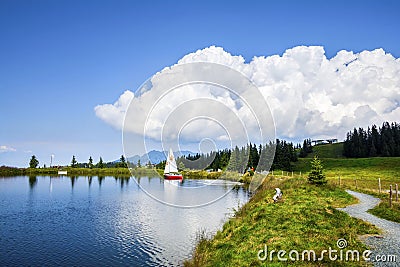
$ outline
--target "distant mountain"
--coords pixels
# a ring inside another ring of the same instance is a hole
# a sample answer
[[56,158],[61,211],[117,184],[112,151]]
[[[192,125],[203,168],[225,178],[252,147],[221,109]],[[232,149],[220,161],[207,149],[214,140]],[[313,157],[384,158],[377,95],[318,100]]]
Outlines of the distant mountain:
[[[137,155],[128,158],[127,160],[137,165],[139,158],[142,165],[146,164],[149,160],[153,164],[157,164],[165,160],[166,160],[166,155],[168,155],[168,151],[163,151],[165,152],[153,150],[141,156]],[[178,151],[173,153],[176,158],[178,157],[190,155],[195,155],[196,153],[189,151]]]

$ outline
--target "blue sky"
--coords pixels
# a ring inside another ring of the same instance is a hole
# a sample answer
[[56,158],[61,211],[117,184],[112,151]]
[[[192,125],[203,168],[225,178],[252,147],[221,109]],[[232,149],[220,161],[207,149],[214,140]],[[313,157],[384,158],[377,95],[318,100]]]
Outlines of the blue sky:
[[121,132],[111,127],[95,116],[94,107],[99,104],[112,103],[127,89],[134,91],[147,79],[156,72],[175,63],[186,54],[213,45],[220,46],[231,54],[240,55],[249,61],[255,56],[281,54],[287,49],[300,45],[323,45],[328,59],[343,49],[356,52],[381,48],[395,57],[400,57],[399,15],[400,1],[189,1],[128,1],[2,1],[0,3],[0,90],[1,94],[0,117],[0,145],[4,148],[0,155],[0,165],[27,166],[30,156],[35,154],[41,163],[50,164],[50,154],[55,154],[54,163],[59,164],[68,164],[74,154],[79,161],[86,162],[91,155],[96,163],[100,155],[108,162],[122,155]]

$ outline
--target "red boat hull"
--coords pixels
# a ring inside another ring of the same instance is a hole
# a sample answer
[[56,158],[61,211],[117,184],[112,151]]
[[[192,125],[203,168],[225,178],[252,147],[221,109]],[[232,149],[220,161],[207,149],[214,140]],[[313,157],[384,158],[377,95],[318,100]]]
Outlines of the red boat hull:
[[164,174],[164,178],[168,180],[182,180],[183,178],[184,177],[180,174]]

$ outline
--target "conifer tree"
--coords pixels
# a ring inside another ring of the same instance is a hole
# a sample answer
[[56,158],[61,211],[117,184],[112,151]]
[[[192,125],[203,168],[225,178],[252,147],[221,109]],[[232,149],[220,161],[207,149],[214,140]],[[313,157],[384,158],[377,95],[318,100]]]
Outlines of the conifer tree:
[[77,166],[77,162],[75,156],[73,155],[71,163],[71,167],[76,168]]
[[35,155],[34,154],[31,158],[30,162],[29,163],[30,168],[37,168],[38,164],[39,166],[39,161],[37,159]]
[[314,156],[313,160],[311,162],[311,172],[309,173],[308,180],[310,183],[318,185],[326,184],[327,182],[326,178],[323,172],[323,166],[321,160],[319,160],[317,156]]
[[104,163],[102,158],[101,156],[97,165],[98,168],[104,168]]
[[88,163],[88,166],[91,170],[93,167],[93,160],[91,156],[90,155]]

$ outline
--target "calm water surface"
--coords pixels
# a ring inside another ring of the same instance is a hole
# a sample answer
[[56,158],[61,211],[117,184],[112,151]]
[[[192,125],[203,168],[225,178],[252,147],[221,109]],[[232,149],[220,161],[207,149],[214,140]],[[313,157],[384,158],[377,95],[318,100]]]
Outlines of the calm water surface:
[[[195,244],[196,233],[203,230],[214,234],[232,214],[233,209],[249,200],[247,191],[240,187],[234,187],[231,183],[222,181],[184,180],[184,183],[164,181],[163,179],[143,177],[139,178],[89,177],[9,177],[0,179],[0,266],[175,266],[182,265],[182,261],[190,256]],[[199,206],[194,209],[189,206]]]

